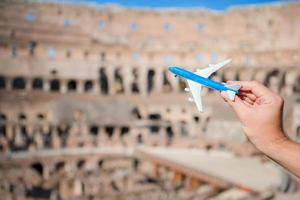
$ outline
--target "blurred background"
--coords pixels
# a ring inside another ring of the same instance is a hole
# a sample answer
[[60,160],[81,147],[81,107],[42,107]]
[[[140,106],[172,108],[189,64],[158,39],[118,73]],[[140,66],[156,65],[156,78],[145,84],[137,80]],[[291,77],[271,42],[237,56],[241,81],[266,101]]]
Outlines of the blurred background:
[[244,135],[239,122],[232,111],[222,100],[218,92],[204,88],[204,113],[199,113],[194,104],[188,101],[190,94],[185,92],[186,82],[171,75],[167,70],[167,66],[174,65],[194,70],[231,58],[233,62],[213,75],[212,79],[219,81],[234,80],[256,80],[285,97],[284,126],[287,134],[293,141],[300,141],[300,4],[296,1],[271,1],[266,0],[240,1],[105,1],[51,1],[1,0],[0,8],[0,198],[5,200],[26,199],[80,199],[131,200],[248,199],[300,199],[299,180],[271,161],[254,148]]

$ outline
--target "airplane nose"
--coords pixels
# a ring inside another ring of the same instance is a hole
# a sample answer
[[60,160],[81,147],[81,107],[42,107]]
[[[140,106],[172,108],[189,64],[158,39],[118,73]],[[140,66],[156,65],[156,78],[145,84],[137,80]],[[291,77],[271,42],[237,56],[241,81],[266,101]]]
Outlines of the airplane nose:
[[169,67],[168,70],[173,73],[175,73],[176,69],[176,67],[172,66],[173,67]]

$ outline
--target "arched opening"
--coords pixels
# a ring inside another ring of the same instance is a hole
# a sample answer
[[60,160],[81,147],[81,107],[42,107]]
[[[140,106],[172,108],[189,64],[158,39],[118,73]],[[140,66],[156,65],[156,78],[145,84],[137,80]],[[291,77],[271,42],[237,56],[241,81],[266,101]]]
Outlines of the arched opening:
[[26,120],[26,115],[24,113],[20,113],[18,116],[18,118],[21,122],[22,121]]
[[83,169],[85,166],[85,162],[86,164],[85,160],[79,160],[77,163],[77,169]]
[[101,169],[103,167],[104,161],[103,159],[102,159],[98,161],[98,167]]
[[147,79],[147,89],[148,93],[151,93],[154,87],[154,85],[155,71],[153,69],[149,69],[151,70],[148,70]]
[[4,114],[0,113],[0,137],[3,136],[5,137],[6,135],[6,116]]
[[43,89],[43,80],[40,78],[34,78],[32,84],[32,88],[35,90],[39,90]]
[[105,127],[105,131],[108,137],[111,138],[113,135],[114,131],[114,127],[110,126],[106,126],[108,127]]
[[35,52],[35,49],[37,45],[37,42],[35,41],[30,41],[29,43],[28,41],[27,48],[30,56],[34,56]]
[[187,123],[185,121],[181,121],[180,124],[180,132],[181,136],[188,136],[189,133]]
[[97,136],[98,134],[98,130],[99,130],[98,126],[94,125],[90,126],[90,134],[94,136]]
[[108,80],[108,76],[107,76],[105,68],[100,68],[99,75],[99,81],[101,88],[101,93],[104,94],[108,94],[109,87]]
[[265,78],[264,83],[266,86],[270,86],[270,81],[272,77],[280,76],[278,75],[280,74],[279,70],[275,69],[277,70],[273,70],[269,73],[267,75]]
[[87,92],[91,91],[93,88],[93,82],[91,80],[87,80],[86,82],[85,80],[84,87],[84,91]]
[[132,93],[138,93],[140,92],[138,82],[138,72],[137,68],[134,68],[132,71],[133,78],[133,82],[131,86]]
[[53,91],[58,92],[60,89],[60,83],[58,79],[54,79],[50,81],[50,90]]
[[297,80],[296,78],[295,84],[293,88],[293,91],[296,93],[300,93],[300,77],[298,74]]
[[157,113],[152,113],[154,114],[149,114],[148,117],[150,120],[161,120],[161,115]]
[[143,144],[144,140],[143,142],[143,135],[140,133],[139,133],[136,138],[137,143],[139,144]]
[[67,140],[69,136],[69,132],[70,128],[69,126],[63,123],[64,124],[61,124],[57,127],[58,135],[60,138],[61,144],[63,148],[67,146]]
[[21,77],[18,77],[14,79],[13,82],[13,89],[25,89],[25,85],[26,85],[25,79]]
[[118,68],[115,70],[114,77],[116,84],[116,93],[124,93],[124,85],[123,78],[121,73],[121,69],[119,68]]
[[178,78],[179,84],[179,91],[181,92],[185,91],[185,88],[187,88],[187,82],[181,78]]
[[296,130],[296,137],[299,141],[300,139],[300,126],[298,126]]
[[[148,119],[155,123],[155,122],[159,122],[161,119],[161,115],[157,113],[152,113],[154,114],[149,114],[148,117]],[[160,126],[155,124],[151,125],[149,127],[151,133],[153,134],[157,134],[159,132],[160,128]]]
[[56,163],[55,166],[55,171],[57,172],[64,169],[65,165],[65,163],[61,161],[61,162]]
[[164,93],[165,92],[170,92],[172,91],[172,87],[170,82],[167,76],[167,71],[165,70],[163,70],[163,89],[162,87]]
[[121,136],[123,136],[129,133],[130,128],[128,127],[122,127],[121,130]]
[[172,141],[173,136],[174,134],[173,135],[173,130],[171,126],[167,126],[169,127],[166,127],[166,131],[167,141],[168,145],[170,145]]
[[0,76],[0,89],[5,89],[6,85],[5,78],[2,76]]
[[45,119],[45,115],[41,113],[38,113],[37,115],[37,119],[40,120],[44,120]]
[[43,176],[43,167],[41,163],[37,162],[32,164],[31,163],[31,168],[35,171],[41,176]]
[[67,87],[68,91],[76,91],[77,87],[77,84],[75,80],[70,80],[69,82],[68,80]]

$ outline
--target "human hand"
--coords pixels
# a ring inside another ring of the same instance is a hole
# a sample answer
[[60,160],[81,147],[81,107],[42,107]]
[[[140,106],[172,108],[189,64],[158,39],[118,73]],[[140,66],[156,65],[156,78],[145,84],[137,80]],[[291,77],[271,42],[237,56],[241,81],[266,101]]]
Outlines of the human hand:
[[252,143],[259,149],[285,141],[287,139],[284,134],[282,128],[282,123],[283,99],[277,94],[273,92],[261,84],[257,82],[253,81],[228,81],[227,84],[237,84],[241,86],[239,95],[237,94],[234,101],[229,100],[226,92],[221,92],[221,95],[228,104],[233,108],[241,122],[244,130],[246,134]]

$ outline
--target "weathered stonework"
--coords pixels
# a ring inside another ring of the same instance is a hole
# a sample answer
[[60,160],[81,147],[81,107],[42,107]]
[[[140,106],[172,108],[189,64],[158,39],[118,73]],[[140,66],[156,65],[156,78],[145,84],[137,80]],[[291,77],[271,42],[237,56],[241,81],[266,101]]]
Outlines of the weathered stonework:
[[[5,195],[5,199],[18,198],[22,199],[33,194],[37,186],[43,189],[47,197],[54,199],[92,198],[113,199],[121,196],[130,199],[152,193],[153,198],[173,199],[178,196],[173,187],[168,187],[172,178],[162,180],[169,192],[169,197],[160,186],[149,183],[147,161],[136,157],[132,150],[139,145],[180,147],[230,150],[239,155],[248,155],[259,154],[246,139],[232,111],[224,104],[216,92],[206,89],[204,99],[205,113],[198,113],[194,105],[187,101],[188,95],[184,92],[185,82],[177,79],[167,72],[167,67],[171,65],[183,66],[191,70],[229,58],[233,58],[233,64],[215,74],[212,78],[219,81],[234,80],[257,80],[282,95],[286,99],[285,120],[285,127],[289,136],[296,141],[300,140],[299,102],[300,82],[300,36],[300,3],[229,9],[225,12],[217,13],[204,10],[163,10],[129,9],[116,6],[94,7],[82,5],[40,3],[31,3],[27,1],[0,1],[0,139],[1,155],[0,196]],[[220,188],[210,187],[203,196],[217,196]],[[193,177],[188,177],[186,185],[189,189],[198,187]],[[179,177],[178,172],[170,171],[162,174]],[[182,198],[191,197],[186,194],[182,194]],[[210,185],[205,180],[202,184]]]

